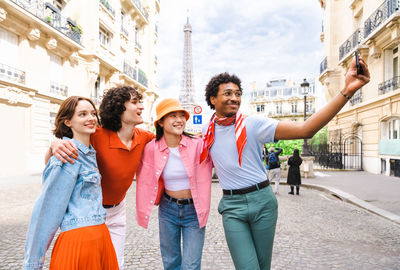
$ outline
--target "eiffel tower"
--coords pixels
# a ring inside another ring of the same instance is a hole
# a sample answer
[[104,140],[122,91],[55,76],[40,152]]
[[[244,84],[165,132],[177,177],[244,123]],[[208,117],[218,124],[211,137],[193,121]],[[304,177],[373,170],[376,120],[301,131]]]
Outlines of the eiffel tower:
[[191,132],[199,132],[201,127],[198,125],[197,129],[193,124],[193,119],[194,107],[196,106],[195,101],[195,93],[193,79],[192,75],[193,71],[192,56],[192,51],[191,38],[192,28],[189,22],[189,16],[187,22],[184,27],[184,44],[183,67],[183,73],[182,88],[179,96],[179,100],[183,108],[189,112],[191,117],[187,122],[186,127],[186,131]]

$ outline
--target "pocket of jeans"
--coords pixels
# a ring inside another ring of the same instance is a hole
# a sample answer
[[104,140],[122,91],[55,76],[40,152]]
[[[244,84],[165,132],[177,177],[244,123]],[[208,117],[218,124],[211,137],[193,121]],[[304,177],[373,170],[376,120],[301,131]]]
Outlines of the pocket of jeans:
[[95,173],[90,174],[82,175],[82,188],[80,194],[82,198],[90,200],[94,200],[98,198],[98,190],[97,190],[99,186],[99,176]]

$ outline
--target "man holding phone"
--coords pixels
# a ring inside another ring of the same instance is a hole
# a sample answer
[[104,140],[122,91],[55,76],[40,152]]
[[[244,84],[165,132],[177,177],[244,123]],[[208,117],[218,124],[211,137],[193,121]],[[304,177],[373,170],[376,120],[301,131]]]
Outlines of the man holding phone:
[[369,82],[370,78],[368,68],[360,57],[359,62],[363,70],[364,74],[357,74],[356,59],[352,61],[346,75],[344,88],[324,107],[314,114],[303,123],[279,121],[274,119],[251,116],[244,118],[239,111],[242,93],[241,82],[237,76],[226,73],[222,73],[213,77],[206,86],[206,100],[211,109],[215,109],[215,113],[203,129],[203,150],[201,156],[201,162],[211,155],[220,184],[223,190],[223,196],[219,204],[218,210],[222,217],[226,240],[236,269],[270,269],[275,230],[278,212],[277,201],[267,178],[267,174],[262,159],[262,150],[265,143],[281,140],[310,138],[335,116],[357,90]]

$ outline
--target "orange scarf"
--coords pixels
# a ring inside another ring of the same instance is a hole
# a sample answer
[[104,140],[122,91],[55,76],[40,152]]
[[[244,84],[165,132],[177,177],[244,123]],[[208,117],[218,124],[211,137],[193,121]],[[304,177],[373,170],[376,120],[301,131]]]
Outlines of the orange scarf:
[[234,116],[226,118],[219,118],[214,114],[211,119],[207,130],[206,134],[203,139],[203,147],[202,151],[200,155],[200,163],[204,161],[207,158],[209,150],[214,142],[215,130],[215,122],[219,125],[227,126],[231,125],[235,122],[235,129],[236,143],[238,151],[239,157],[239,164],[241,167],[242,158],[242,154],[245,144],[246,146],[247,140],[246,129],[244,123],[244,118],[241,112],[239,112]]

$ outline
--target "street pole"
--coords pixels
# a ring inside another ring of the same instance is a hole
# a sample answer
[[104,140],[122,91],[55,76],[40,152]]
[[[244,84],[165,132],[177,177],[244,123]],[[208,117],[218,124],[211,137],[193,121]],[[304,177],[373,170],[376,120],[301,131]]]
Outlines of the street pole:
[[[302,88],[304,97],[304,122],[305,122],[307,117],[306,114],[306,110],[307,106],[306,104],[307,100],[307,96],[309,88],[309,84],[305,78],[303,82],[300,86]],[[311,154],[308,146],[307,139],[304,139],[303,141],[302,152],[302,156],[310,156]]]

